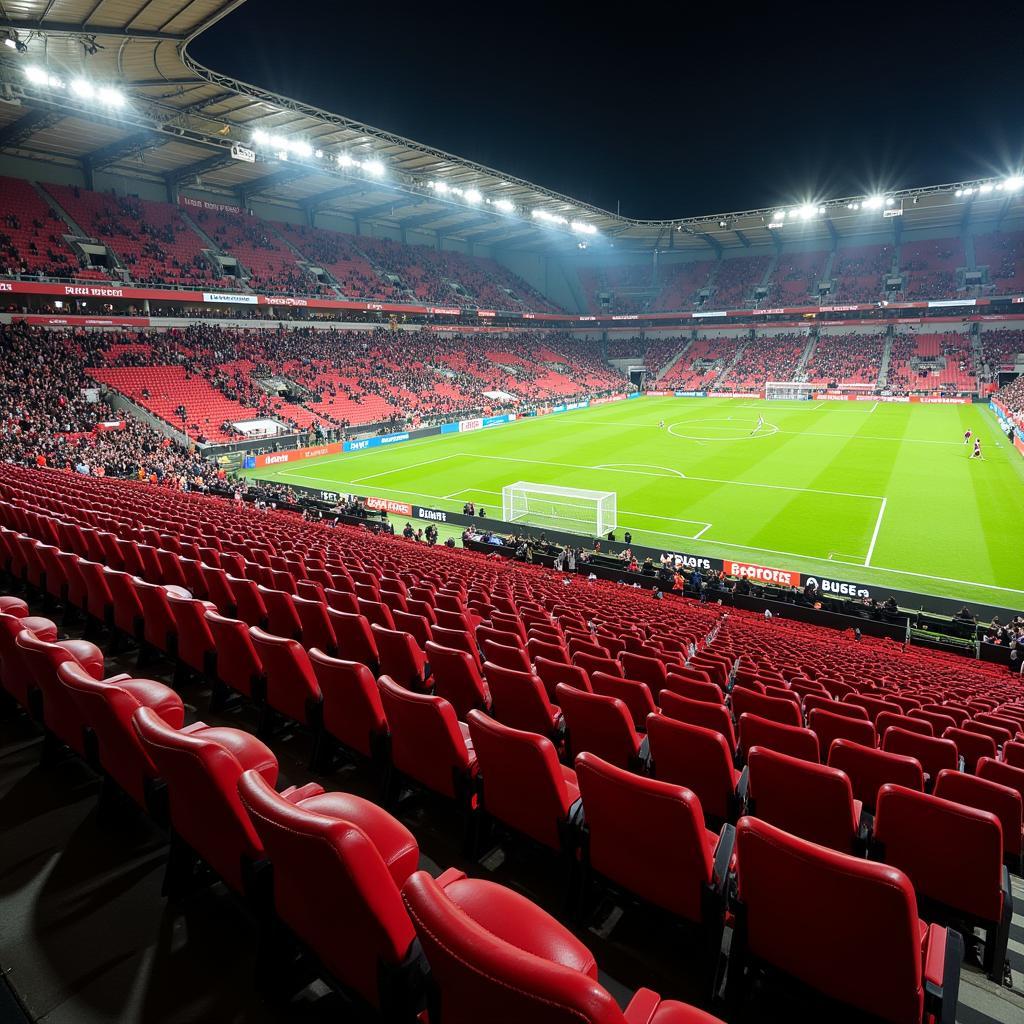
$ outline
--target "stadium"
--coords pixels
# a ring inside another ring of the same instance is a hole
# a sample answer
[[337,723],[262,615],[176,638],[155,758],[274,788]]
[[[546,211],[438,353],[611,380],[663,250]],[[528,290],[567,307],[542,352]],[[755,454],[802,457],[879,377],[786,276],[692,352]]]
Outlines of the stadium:
[[199,59],[247,16],[245,0],[4,0],[0,23],[0,1022],[344,1021],[433,1024],[710,1024],[748,1020],[1011,1024],[1024,1014],[1024,166],[958,180],[954,154],[940,183],[805,195],[759,208],[658,219],[635,216],[243,80]]

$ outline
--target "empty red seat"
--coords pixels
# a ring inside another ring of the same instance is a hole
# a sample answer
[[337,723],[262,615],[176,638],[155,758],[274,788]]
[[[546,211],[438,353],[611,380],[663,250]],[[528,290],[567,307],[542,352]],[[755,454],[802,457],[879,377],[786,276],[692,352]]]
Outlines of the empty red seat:
[[551,703],[542,681],[532,673],[517,671],[486,663],[484,669],[491,697],[490,714],[499,721],[511,727],[546,736],[554,740],[560,739],[562,715],[559,709]]
[[379,654],[376,641],[368,620],[361,614],[346,612],[330,608],[328,614],[335,632],[338,648],[338,656],[346,660],[358,661],[368,666],[376,676],[379,668]]
[[888,730],[882,738],[882,751],[912,756],[920,763],[925,775],[925,789],[930,790],[940,771],[946,768],[953,769],[958,768],[958,751],[955,743],[951,740],[922,735],[895,727]]
[[569,857],[574,849],[570,822],[572,807],[580,797],[574,770],[560,764],[553,744],[546,737],[507,726],[477,709],[468,714],[468,726],[481,777],[481,808],[490,817],[544,845]]
[[646,684],[652,693],[657,693],[667,685],[667,671],[665,663],[660,659],[624,650],[619,656],[619,660],[626,678],[640,681]]
[[1022,818],[1022,795],[1015,789],[998,783],[961,772],[943,770],[939,775],[934,791],[934,796],[993,813],[1001,823],[1005,859],[1019,874],[1022,866],[1021,858],[1024,847],[1022,836],[1024,825]]
[[943,739],[950,740],[956,744],[958,752],[964,763],[964,771],[975,775],[978,761],[983,757],[997,758],[997,749],[995,740],[983,734],[956,727],[949,727],[941,734]]
[[716,1024],[716,1018],[685,1004],[664,1000],[648,989],[638,990],[624,1012],[597,980],[597,967],[592,954],[568,929],[520,894],[495,883],[447,873],[437,882],[422,870],[411,876],[402,890],[403,898],[429,963],[436,992],[431,1017],[443,1015],[444,1024],[479,1024],[483,1021],[508,1022],[528,1021],[544,1024]]
[[556,688],[556,698],[565,720],[567,735],[567,747],[575,754],[586,751],[595,754],[604,760],[626,770],[634,770],[641,766],[641,741],[625,703],[617,698],[579,690],[560,683]]
[[726,705],[714,705],[701,700],[695,700],[681,696],[668,689],[658,694],[658,701],[662,714],[672,718],[719,732],[725,739],[734,756],[737,748],[736,737],[732,717]]
[[874,722],[879,737],[884,741],[885,735],[889,728],[898,728],[904,731],[916,733],[925,736],[935,736],[933,724],[925,720],[910,717],[898,712],[883,711],[876,715]]
[[368,667],[361,663],[334,658],[313,647],[308,655],[323,697],[322,714],[324,727],[329,741],[334,740],[370,759],[377,759],[382,756],[388,732],[388,726],[376,680]]
[[534,670],[543,683],[550,699],[557,703],[555,692],[558,685],[563,684],[588,692],[593,692],[587,673],[580,667],[555,661],[539,656],[534,662]]
[[665,688],[686,698],[716,704],[725,705],[725,698],[723,692],[717,685],[708,681],[695,679],[679,675],[675,669],[667,674]]
[[756,818],[744,816],[737,825],[737,855],[740,867],[737,883],[736,927],[729,955],[729,987],[742,992],[748,964],[765,965],[794,978],[827,997],[892,1024],[925,1024],[932,1020],[952,1021],[956,1009],[963,944],[957,933],[919,920],[913,884],[901,871],[810,843]]
[[856,853],[862,804],[854,798],[850,781],[842,771],[787,755],[764,747],[755,746],[749,752],[748,812],[803,839],[847,853]]
[[738,749],[744,757],[752,747],[757,745],[787,754],[793,757],[816,763],[820,760],[820,749],[817,735],[810,729],[783,724],[749,713],[740,715],[739,726]]
[[428,666],[426,654],[419,648],[411,634],[387,628],[373,621],[370,627],[379,656],[380,674],[389,676],[401,685],[417,690],[424,690]]
[[984,964],[991,979],[1001,984],[1012,910],[1009,876],[1003,862],[1003,839],[999,818],[993,813],[893,785],[883,786],[879,793],[872,836],[872,855],[908,875],[920,900],[936,904],[986,929]]
[[176,646],[176,655],[179,661],[202,677],[211,667],[215,644],[208,622],[205,617],[207,611],[214,609],[212,603],[170,593],[167,598],[174,620],[177,637]]
[[[231,619],[223,616],[211,609],[207,609],[204,616],[214,641],[214,654],[211,667],[219,690],[230,689],[251,699],[256,697],[263,673],[263,667],[252,640],[247,623],[240,619]],[[226,694],[219,692],[215,696],[221,701]]]
[[734,688],[732,695],[732,710],[737,723],[743,714],[753,714],[762,719],[794,727],[803,727],[803,720],[799,705],[786,699],[759,694],[745,688]]
[[581,653],[573,655],[571,663],[581,668],[591,677],[597,672],[601,672],[613,675],[622,675],[622,669],[617,660],[604,655]]
[[432,641],[427,641],[425,653],[430,665],[434,693],[448,701],[454,709],[458,718],[464,722],[469,711],[475,708],[489,710],[491,702],[491,695],[487,685],[482,678],[474,660],[466,651],[444,647]]
[[838,768],[845,773],[850,780],[855,798],[861,801],[866,810],[873,814],[880,788],[887,783],[894,783],[922,792],[924,788],[924,774],[920,763],[913,757],[880,750],[862,745],[848,739],[836,739],[831,746],[827,762],[830,767]]
[[618,675],[611,675],[604,672],[595,672],[590,675],[591,684],[595,693],[616,697],[624,703],[629,711],[635,727],[641,732],[645,729],[647,716],[657,710],[652,694],[646,683],[638,680],[624,678]]
[[393,771],[434,791],[457,801],[468,811],[472,806],[476,776],[478,772],[477,761],[467,726],[459,722],[451,705],[441,697],[410,691],[383,674],[378,681],[382,704],[390,730],[390,754]]
[[325,602],[315,599],[310,599],[299,596],[293,596],[292,601],[300,622],[302,644],[307,650],[317,648],[332,656],[337,654],[337,641]]
[[734,828],[724,824],[720,834],[706,829],[700,801],[691,790],[672,783],[645,778],[614,766],[589,753],[580,753],[574,761],[584,808],[586,865],[589,871],[631,894],[678,917],[703,926],[712,962],[717,962],[725,908],[725,895],[734,839]]
[[647,734],[650,750],[650,771],[657,779],[687,788],[696,794],[705,814],[712,823],[735,822],[742,804],[741,791],[744,787],[741,774],[734,766],[732,753],[725,738],[719,732],[659,714],[651,714],[647,721]]
[[808,727],[818,736],[820,756],[827,760],[832,743],[836,739],[843,738],[870,747],[876,746],[877,738],[875,727],[870,721],[833,713],[822,708],[813,707],[808,714]]
[[820,709],[835,715],[857,720],[871,721],[867,711],[862,707],[835,700],[830,697],[813,694],[808,694],[804,699],[803,703],[805,714],[809,717],[812,711]]
[[308,654],[298,641],[287,637],[272,635],[256,627],[250,627],[250,636],[263,669],[263,699],[266,707],[291,720],[308,726],[319,734],[322,722],[322,695]]

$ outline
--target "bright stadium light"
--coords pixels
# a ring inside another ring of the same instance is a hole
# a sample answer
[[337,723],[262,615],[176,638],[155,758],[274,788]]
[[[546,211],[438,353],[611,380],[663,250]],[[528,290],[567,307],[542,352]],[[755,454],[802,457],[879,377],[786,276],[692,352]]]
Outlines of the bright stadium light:
[[438,181],[430,183],[434,190],[443,195],[448,193],[450,187],[445,182]]
[[34,85],[41,86],[46,86],[57,89],[64,88],[64,83],[59,77],[49,74],[46,70],[35,65],[31,65],[25,69],[24,73],[29,82]]
[[502,212],[509,213],[513,212],[515,208],[514,203],[507,199],[500,199],[495,201],[493,205]]
[[993,192],[995,187],[994,184],[989,182],[990,183],[985,183],[980,186],[978,191],[982,194],[987,194]]
[[353,166],[358,162],[349,153],[342,153],[337,155],[337,161],[340,166],[345,167]]
[[879,209],[885,204],[885,197],[878,195],[867,197],[863,202],[863,208],[872,210]]
[[369,174],[376,177],[383,176],[385,172],[385,166],[380,160],[374,158],[364,162],[362,166],[365,171]]
[[773,223],[777,222],[780,223],[784,221],[787,215],[787,211],[783,210],[776,210],[772,216],[772,221]]
[[466,201],[474,204],[482,201],[483,197],[480,191],[474,188],[470,188],[464,192],[464,197]]
[[1020,191],[1024,186],[1024,176],[1018,175],[1012,175],[1004,180],[999,186],[1001,190],[1012,192]]
[[561,215],[552,213],[546,210],[536,209],[531,212],[533,217],[548,223],[565,225],[568,224],[568,219]]
[[597,234],[597,228],[593,225],[588,224],[583,222],[574,220],[569,225],[573,232],[591,235]]
[[98,88],[96,94],[99,101],[105,105],[114,108],[119,108],[123,106],[125,102],[125,97],[120,91],[108,86],[103,86]]
[[818,207],[812,204],[805,204],[793,211],[793,214],[803,220],[808,220],[818,215]]
[[82,78],[75,78],[70,84],[71,91],[77,96],[82,99],[92,99],[95,95],[95,90],[91,83]]

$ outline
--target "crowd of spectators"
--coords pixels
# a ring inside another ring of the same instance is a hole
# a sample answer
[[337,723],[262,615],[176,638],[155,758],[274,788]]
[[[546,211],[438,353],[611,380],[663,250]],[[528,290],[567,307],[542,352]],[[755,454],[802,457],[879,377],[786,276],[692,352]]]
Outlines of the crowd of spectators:
[[886,339],[881,334],[855,333],[828,333],[821,331],[803,374],[808,381],[829,385],[856,383],[875,385],[878,381]]
[[745,344],[738,358],[729,371],[714,382],[713,390],[736,390],[759,389],[768,381],[789,381],[794,379],[803,353],[810,341],[808,335],[787,333],[757,336]]
[[830,301],[843,303],[867,303],[880,301],[883,290],[885,277],[892,272],[894,251],[891,245],[868,245],[862,246],[840,247],[836,252],[831,273],[833,288]]
[[1000,370],[1013,370],[1019,358],[1024,357],[1024,329],[997,329],[995,330],[982,330],[980,334],[981,350],[981,364],[979,368],[979,379],[988,382],[996,381]]
[[963,243],[959,237],[929,240],[901,245],[900,254],[900,269],[904,280],[902,292],[909,299],[932,298],[956,298],[958,293],[956,270],[966,265],[966,256]]

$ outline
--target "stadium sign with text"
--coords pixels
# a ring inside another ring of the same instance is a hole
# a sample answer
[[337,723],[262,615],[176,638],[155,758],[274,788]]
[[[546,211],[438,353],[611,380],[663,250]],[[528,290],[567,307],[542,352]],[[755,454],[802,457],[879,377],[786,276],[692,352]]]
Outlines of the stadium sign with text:
[[724,560],[724,571],[727,576],[738,578],[746,578],[752,581],[764,584],[797,588],[801,583],[801,573],[730,560]]
[[372,496],[366,498],[365,505],[367,509],[375,511],[382,511],[393,514],[408,516],[412,516],[412,507],[410,504],[385,498]]

